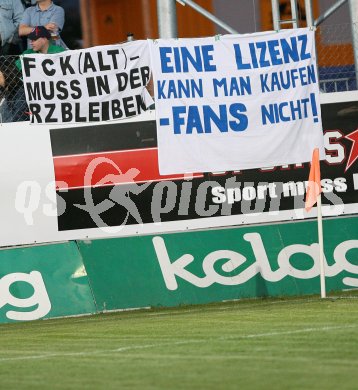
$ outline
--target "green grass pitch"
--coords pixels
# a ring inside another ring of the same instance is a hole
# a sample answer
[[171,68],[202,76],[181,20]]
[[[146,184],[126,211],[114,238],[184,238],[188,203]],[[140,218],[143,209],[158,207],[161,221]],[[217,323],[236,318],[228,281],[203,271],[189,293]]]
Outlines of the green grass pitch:
[[358,389],[358,293],[351,293],[322,300],[316,297],[307,298],[250,300],[209,305],[167,309],[122,312],[92,316],[0,325],[0,389],[225,389]]

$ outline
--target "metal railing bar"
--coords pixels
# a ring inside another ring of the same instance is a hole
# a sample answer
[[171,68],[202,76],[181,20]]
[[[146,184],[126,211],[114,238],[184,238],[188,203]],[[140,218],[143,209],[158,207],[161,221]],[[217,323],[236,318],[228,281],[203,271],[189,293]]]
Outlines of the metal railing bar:
[[226,31],[233,34],[239,34],[239,32],[221,20],[199,5],[193,1],[189,0],[177,0],[178,3],[182,5],[187,5],[192,8],[217,25],[222,28]]
[[314,26],[318,26],[330,16],[340,8],[343,4],[347,2],[347,0],[339,0],[329,8],[314,21]]

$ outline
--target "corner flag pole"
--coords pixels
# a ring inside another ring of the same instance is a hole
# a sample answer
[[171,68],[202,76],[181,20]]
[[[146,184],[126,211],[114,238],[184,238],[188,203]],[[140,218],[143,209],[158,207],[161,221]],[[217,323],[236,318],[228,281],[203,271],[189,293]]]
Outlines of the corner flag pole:
[[321,194],[319,194],[317,198],[317,212],[318,234],[319,251],[320,273],[320,280],[321,294],[321,298],[326,298],[325,274],[324,261],[324,256],[323,235],[323,230],[322,213],[321,198]]
[[326,298],[325,276],[324,261],[323,233],[322,213],[321,198],[321,191],[322,193],[320,174],[320,170],[319,149],[317,148],[313,150],[311,166],[309,175],[308,186],[306,197],[305,208],[308,213],[317,202],[317,212],[318,234],[319,251],[320,273],[321,298]]

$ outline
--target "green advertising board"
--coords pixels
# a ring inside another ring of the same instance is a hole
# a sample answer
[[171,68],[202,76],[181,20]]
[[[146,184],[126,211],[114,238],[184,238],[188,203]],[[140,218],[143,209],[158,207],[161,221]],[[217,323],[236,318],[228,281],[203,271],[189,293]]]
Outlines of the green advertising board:
[[[319,250],[317,242],[317,223],[313,221],[296,222],[212,230],[95,240],[12,248],[0,250],[0,322],[20,321],[94,313],[99,311],[146,307],[175,306],[186,304],[197,304],[244,298],[311,294],[320,292],[319,269]],[[324,220],[324,247],[327,291],[358,288],[358,217],[344,217]]]
[[[319,250],[317,240],[317,223],[313,221],[276,224],[157,235],[84,241],[78,242],[96,302],[99,311],[143,307],[173,306],[185,304],[197,304],[253,297],[298,295],[319,293]],[[358,287],[358,217],[353,217],[325,219],[324,223],[324,248],[326,267],[326,283],[327,291],[347,289]]]
[[48,318],[92,313],[96,311],[95,305],[81,257],[75,242],[56,244],[0,249],[0,322],[8,322],[32,320],[43,318]]

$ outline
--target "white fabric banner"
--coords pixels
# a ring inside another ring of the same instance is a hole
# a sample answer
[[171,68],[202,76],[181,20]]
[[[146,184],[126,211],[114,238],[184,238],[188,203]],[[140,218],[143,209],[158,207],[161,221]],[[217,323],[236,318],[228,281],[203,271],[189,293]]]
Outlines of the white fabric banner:
[[319,89],[315,55],[314,32],[306,28],[273,32],[192,39],[174,39],[149,41],[155,90],[160,174],[194,172],[216,172],[276,166],[310,161],[313,148],[318,147],[324,157],[322,128],[319,101]]
[[35,54],[29,54],[22,57],[22,71],[26,97],[31,114],[31,122],[36,124],[41,123],[55,123],[96,122],[120,119],[138,115],[154,102],[145,88],[151,76],[149,54],[147,41],[134,41],[122,44],[94,47],[86,49],[66,51],[61,53],[41,55]]

